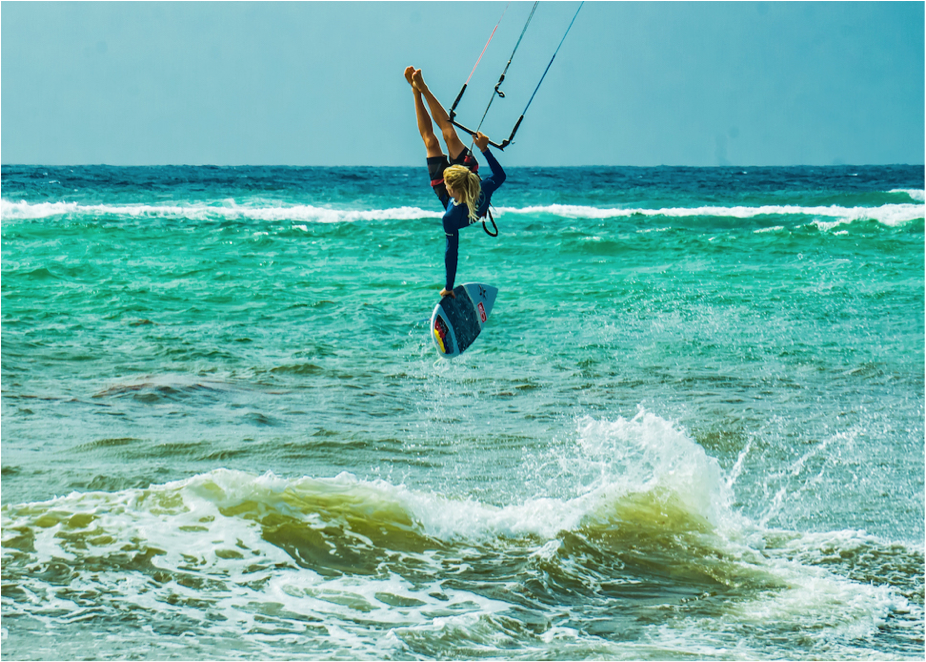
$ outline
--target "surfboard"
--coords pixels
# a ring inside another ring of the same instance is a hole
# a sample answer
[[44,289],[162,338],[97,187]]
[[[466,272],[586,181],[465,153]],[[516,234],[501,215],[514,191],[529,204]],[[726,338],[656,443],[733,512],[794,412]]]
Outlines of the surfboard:
[[444,358],[456,357],[472,345],[486,323],[495,301],[498,291],[495,287],[482,283],[465,283],[454,288],[453,292],[456,297],[444,296],[435,307],[429,325],[432,339],[440,355]]

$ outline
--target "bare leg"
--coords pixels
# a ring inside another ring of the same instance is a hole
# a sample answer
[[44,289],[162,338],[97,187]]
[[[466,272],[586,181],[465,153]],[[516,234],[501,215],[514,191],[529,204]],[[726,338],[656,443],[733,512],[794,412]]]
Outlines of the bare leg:
[[413,86],[419,91],[426,101],[431,114],[441,131],[451,159],[457,158],[465,150],[465,145],[459,138],[446,110],[431,92],[424,82],[421,70],[417,69],[413,72],[412,77]]
[[416,116],[419,132],[424,142],[426,149],[427,157],[434,157],[443,155],[440,143],[433,130],[432,122],[427,110],[422,99],[422,94],[414,84],[412,76],[415,70],[414,67],[408,66],[405,71],[405,76],[412,88],[415,101]]

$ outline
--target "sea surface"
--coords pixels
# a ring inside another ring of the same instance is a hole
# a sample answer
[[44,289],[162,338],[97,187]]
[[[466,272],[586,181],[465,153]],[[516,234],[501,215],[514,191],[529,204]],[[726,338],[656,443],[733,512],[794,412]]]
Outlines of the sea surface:
[[481,281],[500,289],[485,331],[465,354],[451,361],[438,357],[427,324],[443,283],[444,236],[425,168],[2,166],[2,660],[143,659],[922,660],[924,647],[924,167],[514,168],[494,199],[500,236],[491,239],[478,225],[462,231],[458,282]]

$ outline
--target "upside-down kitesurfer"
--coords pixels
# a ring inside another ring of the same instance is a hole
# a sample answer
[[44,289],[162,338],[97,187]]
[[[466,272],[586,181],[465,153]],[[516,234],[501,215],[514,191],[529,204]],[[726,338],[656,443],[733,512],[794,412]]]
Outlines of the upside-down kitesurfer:
[[[452,296],[458,260],[459,230],[477,222],[487,214],[493,193],[505,182],[506,174],[489,149],[489,138],[478,130],[474,135],[474,142],[489,164],[491,175],[482,181],[478,174],[478,162],[458,136],[447,112],[425,84],[421,70],[410,66],[405,69],[405,78],[413,89],[418,127],[426,148],[428,169],[431,185],[445,209],[442,221],[446,237],[445,262],[445,286],[440,296]],[[449,155],[445,154],[433,129],[432,115],[440,130]]]

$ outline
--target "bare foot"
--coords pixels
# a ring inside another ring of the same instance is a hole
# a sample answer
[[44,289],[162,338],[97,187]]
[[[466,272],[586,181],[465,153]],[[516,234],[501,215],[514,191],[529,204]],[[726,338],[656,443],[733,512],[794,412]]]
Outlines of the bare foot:
[[414,88],[413,75],[415,69],[413,66],[409,66],[404,70],[404,75],[408,83]]
[[421,92],[425,92],[428,88],[423,79],[422,73],[421,69],[415,69],[412,75],[412,81],[413,87]]

